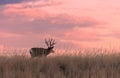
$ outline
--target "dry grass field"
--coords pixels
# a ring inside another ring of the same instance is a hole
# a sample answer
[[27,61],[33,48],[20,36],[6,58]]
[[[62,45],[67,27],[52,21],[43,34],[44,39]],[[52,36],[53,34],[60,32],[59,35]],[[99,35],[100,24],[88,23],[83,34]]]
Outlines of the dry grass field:
[[52,57],[52,56],[47,57],[35,58],[26,57],[21,55],[21,56],[18,55],[10,57],[6,56],[0,56],[0,78],[120,78],[120,55],[116,55],[118,54],[114,55],[98,55],[92,56],[94,57],[87,55],[89,56],[56,56]]

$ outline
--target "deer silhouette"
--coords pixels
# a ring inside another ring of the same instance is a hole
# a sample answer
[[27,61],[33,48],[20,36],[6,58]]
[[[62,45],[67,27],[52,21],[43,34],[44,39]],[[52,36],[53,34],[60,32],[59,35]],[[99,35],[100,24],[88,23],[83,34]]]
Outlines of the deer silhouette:
[[56,44],[54,39],[47,39],[49,40],[45,39],[45,44],[46,44],[48,48],[32,48],[30,49],[30,53],[31,57],[37,57],[46,56],[51,53],[52,53],[56,52],[53,50],[55,44]]

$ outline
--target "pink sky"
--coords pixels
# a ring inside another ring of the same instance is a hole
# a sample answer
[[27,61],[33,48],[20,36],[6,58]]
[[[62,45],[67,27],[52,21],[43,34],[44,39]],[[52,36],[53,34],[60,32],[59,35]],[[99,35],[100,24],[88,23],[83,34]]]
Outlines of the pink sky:
[[96,47],[106,47],[113,46],[115,47],[120,45],[120,17],[120,0],[29,0],[31,1],[18,0],[18,2],[8,2],[5,0],[7,2],[2,1],[0,3],[0,43],[1,45],[6,44],[7,46],[14,47],[29,47],[27,48],[39,46],[44,46],[44,38],[48,38],[51,37],[55,38],[57,42],[56,46],[59,48],[61,47],[64,48],[64,46],[69,47],[79,48]]

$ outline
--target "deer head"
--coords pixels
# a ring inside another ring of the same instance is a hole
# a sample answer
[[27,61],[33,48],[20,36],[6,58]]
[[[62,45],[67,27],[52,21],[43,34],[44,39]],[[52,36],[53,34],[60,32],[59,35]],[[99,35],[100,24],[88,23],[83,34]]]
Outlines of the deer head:
[[49,51],[54,52],[53,49],[55,44],[56,44],[55,40],[51,38],[52,39],[47,39],[49,40],[45,39],[45,44],[46,44],[48,48],[46,49]]

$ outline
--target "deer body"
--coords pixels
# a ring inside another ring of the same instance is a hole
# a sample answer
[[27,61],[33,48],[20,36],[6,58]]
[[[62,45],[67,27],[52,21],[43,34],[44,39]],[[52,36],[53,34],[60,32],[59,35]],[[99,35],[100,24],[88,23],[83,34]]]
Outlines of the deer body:
[[49,54],[55,52],[51,49],[39,48],[31,48],[30,51],[31,57],[36,57],[47,56]]
[[45,42],[48,48],[32,48],[30,49],[30,53],[31,57],[37,57],[46,56],[51,53],[54,53],[54,49],[53,51],[54,46],[53,46],[55,43],[56,42],[52,39],[48,40],[49,41],[45,40]]

